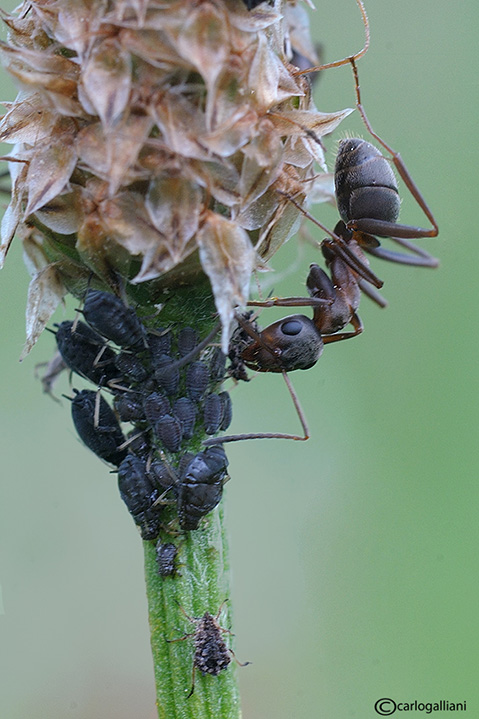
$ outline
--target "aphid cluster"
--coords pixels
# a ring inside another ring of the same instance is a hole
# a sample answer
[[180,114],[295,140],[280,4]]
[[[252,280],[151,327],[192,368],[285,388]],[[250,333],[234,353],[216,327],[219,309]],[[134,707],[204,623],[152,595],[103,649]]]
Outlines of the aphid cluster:
[[[87,293],[82,311],[85,321],[63,321],[56,330],[57,347],[65,365],[73,372],[97,385],[98,390],[75,390],[72,402],[72,418],[80,438],[97,456],[117,467],[120,493],[145,540],[156,540],[165,522],[165,509],[175,504],[181,530],[196,530],[202,517],[213,509],[221,499],[228,461],[222,446],[208,448],[195,454],[185,451],[194,433],[214,435],[230,426],[232,415],[231,401],[227,392],[220,391],[225,372],[225,357],[217,347],[210,347],[211,335],[203,341],[192,327],[184,327],[176,333],[166,328],[147,329],[134,310],[116,296],[103,291],[90,289]],[[107,393],[113,398],[111,407],[101,392]],[[130,429],[125,437],[122,423],[129,423]]]

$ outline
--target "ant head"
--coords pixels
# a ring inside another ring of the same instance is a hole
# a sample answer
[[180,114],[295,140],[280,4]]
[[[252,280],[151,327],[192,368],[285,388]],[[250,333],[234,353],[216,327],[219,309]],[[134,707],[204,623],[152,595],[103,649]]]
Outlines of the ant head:
[[312,320],[303,315],[291,315],[268,326],[259,334],[257,339],[243,350],[242,358],[247,366],[258,371],[269,372],[275,372],[290,371],[298,369],[308,369],[316,363],[323,351],[323,341]]

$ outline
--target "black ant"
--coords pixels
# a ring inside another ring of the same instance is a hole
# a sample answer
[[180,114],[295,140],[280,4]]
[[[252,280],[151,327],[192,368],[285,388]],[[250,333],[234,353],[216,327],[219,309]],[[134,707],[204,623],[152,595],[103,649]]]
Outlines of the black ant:
[[[400,203],[396,179],[387,159],[370,143],[357,137],[340,142],[335,171],[335,186],[340,220],[333,233],[305,211],[294,198],[283,193],[300,211],[331,236],[321,244],[321,249],[331,273],[331,279],[316,265],[312,265],[306,282],[311,299],[292,297],[247,303],[258,306],[313,306],[313,319],[300,315],[291,315],[270,325],[258,333],[238,314],[237,319],[243,330],[253,340],[241,351],[241,358],[247,366],[261,372],[281,372],[287,384],[300,420],[304,436],[274,433],[235,435],[220,438],[222,442],[253,438],[284,438],[300,440],[308,440],[308,428],[297,397],[287,376],[288,371],[311,368],[321,356],[325,344],[349,338],[362,332],[363,327],[357,312],[361,289],[383,306],[382,297],[367,289],[363,279],[379,288],[384,284],[371,271],[362,250],[386,260],[409,265],[436,267],[438,260],[407,240],[438,235],[438,226],[432,213],[399,155],[375,133],[362,106],[356,60],[366,51],[369,44],[369,25],[362,0],[356,0],[362,14],[366,36],[364,48],[354,56],[296,73],[301,75],[349,63],[353,69],[357,108],[369,132],[390,154],[398,173],[432,225],[431,229],[397,224]],[[413,253],[393,252],[382,249],[376,235],[390,238]],[[215,444],[219,439],[205,440],[206,445]],[[341,332],[349,324],[353,326],[353,331]]]

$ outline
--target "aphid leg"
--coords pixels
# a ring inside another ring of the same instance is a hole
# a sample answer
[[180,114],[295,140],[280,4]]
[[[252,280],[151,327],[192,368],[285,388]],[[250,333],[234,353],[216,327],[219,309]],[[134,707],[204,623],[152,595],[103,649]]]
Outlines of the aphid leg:
[[100,387],[97,391],[95,400],[94,419],[94,427],[100,431],[102,430],[99,426],[100,410],[100,402],[101,398],[100,391]]
[[357,219],[352,225],[352,229],[394,238],[411,239],[425,237],[436,237],[439,231],[437,223],[422,194],[412,178],[399,153],[386,143],[373,129],[362,104],[357,66],[354,58],[349,59],[352,69],[355,82],[356,106],[368,131],[377,141],[380,145],[390,153],[392,161],[409,191],[432,225],[432,229],[415,227],[377,220],[367,219],[367,224]]
[[[243,663],[238,660],[236,656],[234,651],[232,649],[228,647],[228,651],[238,666],[243,667],[244,667],[253,663],[251,661],[247,661]],[[221,631],[226,631],[221,628],[220,627]]]
[[196,665],[197,664],[193,663],[192,674],[192,683],[190,691],[187,696],[186,699],[188,699],[193,695],[195,687],[195,679]]
[[145,434],[146,431],[141,431],[136,434],[130,437],[117,448],[121,450],[128,448],[130,444],[134,442],[140,437]]
[[[228,646],[228,651],[236,662],[238,666],[243,667],[248,665],[253,662],[248,661],[241,663],[237,658],[233,650]],[[224,605],[229,601],[227,597],[222,603],[214,619],[217,623]],[[218,628],[221,633],[230,635],[231,637],[236,635],[228,629],[221,627],[218,623]]]

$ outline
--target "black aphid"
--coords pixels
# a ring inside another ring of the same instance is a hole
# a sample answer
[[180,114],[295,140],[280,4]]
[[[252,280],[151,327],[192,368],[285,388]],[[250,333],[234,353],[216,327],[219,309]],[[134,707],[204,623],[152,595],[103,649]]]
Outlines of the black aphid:
[[142,540],[152,540],[157,538],[160,530],[160,523],[161,505],[155,504],[160,496],[158,489],[152,485],[146,469],[146,462],[138,457],[128,454],[118,468],[118,483],[120,494],[136,524],[140,528]]
[[111,348],[107,347],[103,338],[86,324],[79,321],[75,324],[71,321],[65,321],[57,325],[56,340],[58,349],[66,365],[74,372],[90,380],[95,384],[105,383],[118,375],[115,365],[115,353]]
[[226,372],[226,356],[219,347],[213,347],[209,360],[209,372],[211,380],[213,383],[220,382],[224,379]]
[[168,395],[174,395],[178,390],[180,375],[179,368],[174,364],[174,360],[170,355],[162,354],[155,358],[155,378],[163,391]]
[[156,549],[156,558],[159,575],[163,577],[172,576],[176,573],[176,564],[175,562],[178,550],[175,544],[171,543],[164,543],[158,542]]
[[232,403],[230,395],[227,391],[223,391],[219,393],[223,406],[223,415],[221,423],[220,428],[223,431],[227,429],[231,423],[232,419]]
[[145,414],[143,406],[143,398],[139,393],[126,391],[116,393],[114,397],[113,404],[114,408],[122,422],[131,422],[140,421],[145,418]]
[[175,485],[177,481],[177,476],[168,463],[158,459],[157,459],[150,463],[148,471],[148,475],[152,484],[162,493],[164,493]]
[[173,403],[173,411],[180,421],[182,426],[183,437],[186,439],[190,439],[193,435],[195,422],[196,421],[197,411],[195,403],[189,397],[180,397]]
[[148,433],[144,431],[140,431],[137,429],[133,429],[128,435],[127,444],[127,448],[129,452],[145,460],[149,458],[152,450],[149,441]]
[[120,374],[128,380],[135,383],[140,383],[147,379],[150,374],[143,364],[140,358],[135,354],[126,351],[122,351],[115,357],[115,364],[119,374]]
[[218,394],[212,393],[206,396],[204,400],[203,411],[204,429],[207,434],[211,435],[215,434],[219,431],[223,417],[224,406],[221,398]]
[[200,670],[203,674],[209,674],[216,676],[230,664],[231,660],[229,651],[225,643],[221,637],[221,627],[217,624],[217,619],[206,611],[202,618],[198,621],[194,637],[195,649],[194,662],[194,666]]
[[188,366],[186,374],[186,388],[187,394],[192,400],[197,401],[202,397],[208,387],[209,379],[209,371],[208,366],[204,361],[199,360],[193,362]]
[[154,433],[165,448],[171,452],[178,452],[183,438],[181,421],[173,415],[169,414],[164,414],[157,422],[154,428]]
[[196,330],[190,327],[186,327],[181,329],[178,333],[177,340],[177,345],[179,354],[183,357],[190,353],[199,342],[199,336]]
[[147,420],[150,426],[154,427],[160,418],[165,415],[171,413],[171,407],[169,399],[163,394],[159,392],[153,392],[143,399],[144,412]]
[[193,457],[180,474],[178,484],[176,488],[177,498],[177,504],[180,526],[184,530],[193,530],[197,529],[200,519],[214,508],[221,500],[228,461],[222,445],[215,445],[193,456]]
[[89,289],[86,296],[83,311],[84,316],[89,325],[101,335],[121,347],[134,349],[139,351],[146,348],[146,333],[143,325],[134,310],[124,305],[120,298],[110,293],[97,290]]
[[172,335],[171,331],[164,328],[159,328],[147,333],[147,344],[150,350],[151,360],[154,368],[156,365],[156,358],[164,354],[170,355],[172,343]]
[[98,456],[106,461],[118,466],[126,456],[128,450],[119,448],[125,440],[119,424],[113,411],[105,400],[97,392],[89,390],[75,391],[76,395],[72,401],[72,418],[78,434],[87,447]]

